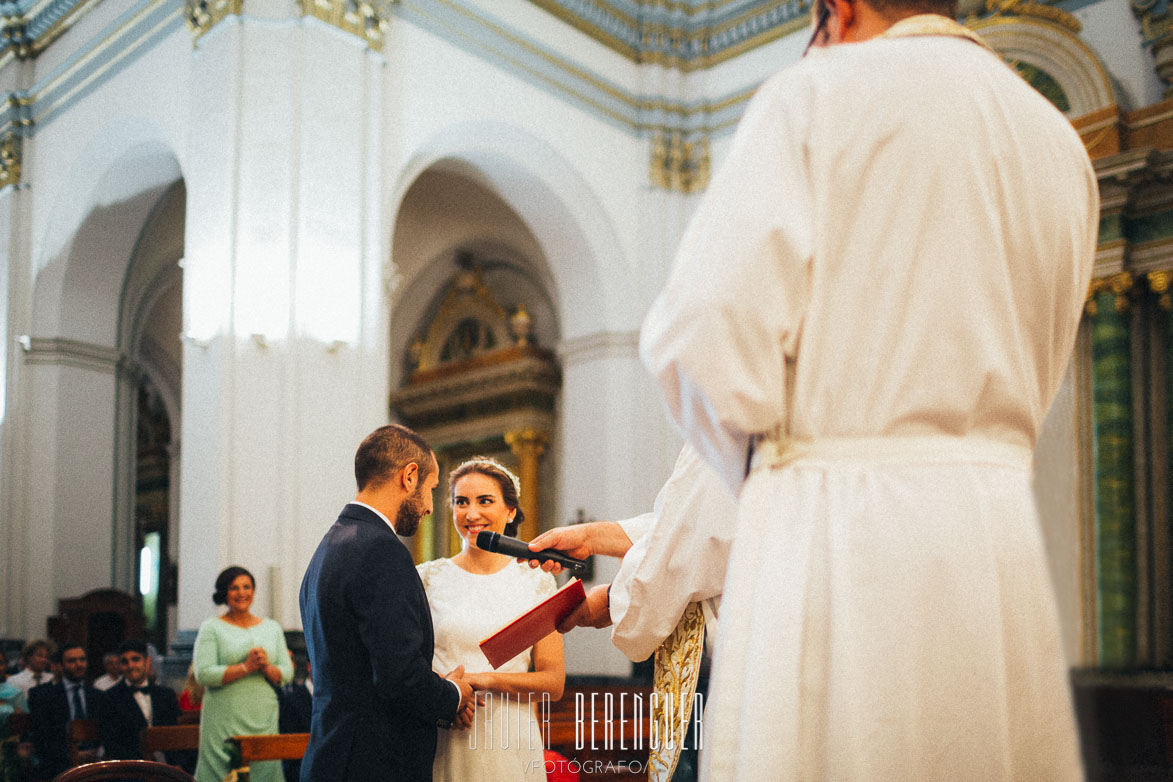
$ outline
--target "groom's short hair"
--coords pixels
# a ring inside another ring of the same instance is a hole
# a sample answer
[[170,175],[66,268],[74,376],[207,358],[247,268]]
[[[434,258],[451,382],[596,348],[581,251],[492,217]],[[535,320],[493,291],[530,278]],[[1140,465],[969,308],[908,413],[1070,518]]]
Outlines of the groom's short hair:
[[415,462],[419,467],[420,484],[430,475],[436,464],[431,447],[421,436],[407,426],[391,424],[379,428],[366,437],[357,450],[355,457],[355,474],[358,491],[368,488],[376,488],[391,478],[410,463]]

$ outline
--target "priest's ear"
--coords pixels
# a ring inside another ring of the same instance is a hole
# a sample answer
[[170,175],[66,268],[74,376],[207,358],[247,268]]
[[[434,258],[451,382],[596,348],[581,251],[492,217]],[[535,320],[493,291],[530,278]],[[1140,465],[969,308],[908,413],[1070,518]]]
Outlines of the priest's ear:
[[857,3],[861,0],[821,0],[830,13],[826,24],[827,34],[827,44],[831,45],[848,41],[855,40],[853,33],[858,21],[858,12]]

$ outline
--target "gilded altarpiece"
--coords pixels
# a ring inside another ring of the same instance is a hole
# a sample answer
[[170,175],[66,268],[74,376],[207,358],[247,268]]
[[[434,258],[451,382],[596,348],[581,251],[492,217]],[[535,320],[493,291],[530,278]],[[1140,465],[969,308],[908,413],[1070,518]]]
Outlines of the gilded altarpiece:
[[517,534],[526,541],[551,524],[543,524],[543,510],[552,507],[552,473],[547,456],[555,426],[557,397],[561,387],[561,372],[554,353],[534,342],[530,315],[523,303],[509,312],[497,302],[478,267],[468,264],[454,275],[435,315],[412,343],[407,357],[409,372],[404,386],[390,396],[392,415],[418,431],[436,450],[441,480],[434,496],[434,513],[422,522],[413,544],[417,563],[458,553],[461,539],[453,531],[447,474],[460,462],[474,455],[492,456],[515,472],[521,481],[520,503],[526,517]]

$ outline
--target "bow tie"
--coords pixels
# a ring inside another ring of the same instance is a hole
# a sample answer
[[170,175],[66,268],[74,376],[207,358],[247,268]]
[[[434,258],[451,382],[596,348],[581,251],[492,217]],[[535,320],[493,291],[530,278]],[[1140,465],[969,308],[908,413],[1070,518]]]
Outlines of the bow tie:
[[145,694],[148,693],[149,685],[143,685],[138,687],[132,686],[128,686],[132,693],[141,693]]

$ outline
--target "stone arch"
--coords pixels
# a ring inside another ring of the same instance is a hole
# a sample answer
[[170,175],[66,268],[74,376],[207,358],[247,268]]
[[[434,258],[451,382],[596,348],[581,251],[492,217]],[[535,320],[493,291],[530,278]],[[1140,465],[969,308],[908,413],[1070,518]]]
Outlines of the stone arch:
[[1024,16],[997,16],[976,21],[970,24],[996,52],[1009,62],[1019,65],[1020,72],[1046,95],[1057,88],[1065,99],[1067,107],[1059,106],[1071,120],[1114,105],[1117,98],[1108,72],[1096,54],[1077,34],[1078,21],[1065,15],[1056,20]]
[[604,207],[580,174],[553,146],[517,127],[497,122],[465,122],[446,127],[421,144],[415,151],[394,188],[385,225],[395,225],[403,200],[411,187],[426,170],[440,170],[467,177],[499,196],[527,225],[549,267],[552,291],[559,313],[561,338],[567,339],[605,331],[620,318],[625,291],[621,279],[626,276],[625,255]]
[[[552,512],[556,474],[551,459],[542,457],[555,438],[559,368],[552,350],[558,343],[562,328],[555,282],[543,248],[526,221],[475,170],[460,160],[442,159],[418,175],[401,199],[393,231],[394,263],[403,283],[392,304],[390,328],[392,407],[399,419],[417,428],[435,447],[443,475],[473,453],[491,454],[525,475],[522,500],[527,518],[522,534],[537,535],[539,520]],[[439,511],[414,537],[415,555],[422,560],[451,553],[456,544],[446,503],[436,500]],[[444,496],[447,488],[444,477],[437,496]]]
[[19,481],[22,536],[46,535],[46,544],[31,546],[28,566],[52,575],[52,586],[25,594],[24,616],[50,615],[54,598],[110,586],[131,592],[134,586],[135,561],[131,536],[134,501],[134,458],[138,381],[149,375],[178,425],[179,372],[140,360],[142,328],[157,304],[180,284],[183,247],[183,179],[178,157],[158,127],[140,118],[120,118],[95,133],[76,155],[41,229],[20,392],[20,421],[32,456]]

